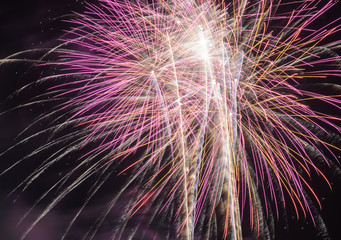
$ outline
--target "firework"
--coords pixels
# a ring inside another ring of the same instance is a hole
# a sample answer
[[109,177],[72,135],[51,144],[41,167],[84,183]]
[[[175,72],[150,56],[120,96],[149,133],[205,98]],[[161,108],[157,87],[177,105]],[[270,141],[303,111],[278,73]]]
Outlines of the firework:
[[[23,238],[54,208],[85,183],[92,181],[79,209],[70,221],[62,238],[67,237],[73,226],[104,185],[115,175],[124,179],[92,226],[84,235],[87,240],[100,235],[99,230],[115,211],[119,213],[107,239],[159,238],[165,239],[242,239],[242,219],[248,222],[257,239],[274,239],[273,221],[287,205],[292,205],[297,215],[307,216],[318,225],[322,224],[313,203],[321,204],[309,182],[310,174],[317,173],[328,184],[328,180],[319,168],[320,164],[332,165],[340,140],[339,118],[315,110],[309,106],[310,100],[318,100],[340,110],[339,94],[325,95],[310,89],[326,87],[337,89],[338,85],[321,81],[328,77],[339,77],[341,73],[337,67],[341,58],[334,53],[341,41],[325,42],[327,37],[338,32],[341,26],[335,21],[316,30],[311,29],[312,24],[335,4],[331,1],[323,5],[318,1],[304,1],[282,6],[280,1],[231,1],[221,2],[188,0],[158,1],[115,1],[103,0],[98,4],[89,4],[86,12],[68,21],[75,27],[68,31],[60,45],[50,50],[38,61],[41,67],[57,67],[61,71],[38,80],[38,83],[52,82],[56,84],[41,98],[52,97],[51,101],[62,102],[54,110],[37,119],[37,123],[57,118],[45,129],[22,140],[14,148],[45,135],[49,135],[48,141],[4,172],[10,171],[17,165],[47,150],[53,152],[17,187],[24,190],[52,168],[66,161],[73,167],[57,177],[38,200],[36,205],[54,192],[53,197],[24,233]],[[1,62],[14,61],[9,57]]]

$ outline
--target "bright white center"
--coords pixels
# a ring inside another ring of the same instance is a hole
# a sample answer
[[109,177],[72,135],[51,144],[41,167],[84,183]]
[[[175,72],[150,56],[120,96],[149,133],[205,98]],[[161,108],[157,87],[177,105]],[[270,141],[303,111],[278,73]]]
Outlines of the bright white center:
[[200,27],[199,36],[199,44],[198,48],[199,47],[198,51],[200,51],[200,55],[201,55],[203,59],[208,60],[209,56],[208,49],[208,41],[205,36],[205,35],[201,28]]

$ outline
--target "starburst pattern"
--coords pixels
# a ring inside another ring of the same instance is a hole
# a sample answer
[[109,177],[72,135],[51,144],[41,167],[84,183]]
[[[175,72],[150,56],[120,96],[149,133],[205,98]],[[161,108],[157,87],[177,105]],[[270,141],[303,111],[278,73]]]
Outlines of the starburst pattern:
[[[140,233],[143,239],[148,237],[148,229],[153,228],[153,236],[165,239],[242,239],[241,217],[246,218],[258,239],[272,239],[274,234],[268,224],[273,212],[278,218],[280,209],[289,204],[293,205],[297,215],[309,216],[313,221],[321,222],[313,213],[311,197],[320,203],[308,180],[312,171],[317,173],[329,184],[327,179],[318,167],[319,163],[333,164],[325,153],[334,157],[333,149],[340,150],[330,139],[339,140],[333,132],[339,133],[338,118],[316,111],[305,102],[316,99],[340,109],[340,101],[337,95],[328,96],[306,89],[304,83],[313,79],[309,86],[339,88],[339,86],[322,82],[327,76],[340,77],[341,71],[333,66],[341,60],[333,51],[338,48],[340,41],[324,43],[324,39],[340,30],[337,21],[312,32],[310,26],[333,5],[332,0],[321,7],[320,1],[304,1],[292,4],[294,10],[282,7],[280,1],[233,1],[221,2],[185,0],[161,1],[116,1],[102,0],[100,5],[88,5],[88,11],[70,21],[75,27],[67,33],[62,44],[48,53],[58,55],[58,61],[40,61],[43,66],[60,66],[63,71],[38,81],[63,81],[50,88],[49,95],[56,99],[67,99],[57,109],[36,121],[48,120],[68,110],[67,119],[23,140],[23,142],[49,132],[54,134],[49,141],[26,158],[51,148],[58,149],[18,187],[26,188],[52,166],[78,151],[87,149],[74,168],[58,179],[46,192],[38,202],[51,192],[57,192],[56,196],[28,229],[26,234],[52,209],[66,196],[89,178],[95,181],[81,207],[68,226],[65,237],[80,214],[116,169],[119,175],[129,174],[128,180],[108,203],[103,213],[85,236],[91,240],[113,210],[134,186],[140,188],[121,210],[121,216],[110,239],[136,238]],[[137,216],[145,216],[147,220],[134,222]],[[69,133],[59,135],[65,127]]]

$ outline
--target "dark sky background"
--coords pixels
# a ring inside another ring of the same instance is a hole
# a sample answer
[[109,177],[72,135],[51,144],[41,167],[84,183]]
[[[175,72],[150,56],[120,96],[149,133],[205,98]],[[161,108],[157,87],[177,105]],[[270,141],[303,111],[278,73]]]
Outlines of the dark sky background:
[[[69,25],[61,20],[74,11],[82,12],[84,8],[84,1],[79,0],[61,0],[55,1],[33,0],[29,1],[11,0],[1,4],[0,11],[0,59],[11,54],[28,49],[50,47],[56,45],[56,39],[62,35],[64,30],[68,29]],[[18,193],[6,196],[18,183],[23,175],[38,166],[39,159],[37,162],[0,177],[0,239],[9,240],[17,240],[22,233],[30,219],[21,226],[15,227],[18,220],[32,204],[41,191],[31,189],[20,196],[14,205],[12,204]],[[30,89],[14,98],[7,99],[17,89],[24,84],[31,82],[39,77],[40,73],[33,70],[28,70],[29,64],[7,64],[0,67],[0,112],[6,111],[26,101],[33,95],[41,93],[43,89],[39,87]],[[333,186],[333,190],[331,192],[321,178],[315,178],[312,184],[316,189],[323,208],[319,211],[324,219],[332,240],[341,239],[341,184],[341,180],[331,171],[327,169],[327,174]],[[15,138],[44,108],[48,108],[48,105],[40,105],[32,108],[16,110],[0,115],[0,152],[14,144]],[[32,232],[27,239],[32,240],[58,239],[60,236],[61,222],[65,221],[66,217],[73,212],[78,203],[77,196],[47,216]],[[289,225],[284,230],[282,220],[279,220],[276,239],[320,239],[310,220],[292,218],[293,209],[288,207],[288,217]],[[0,171],[17,159],[21,155],[37,146],[24,146],[12,153],[0,158]],[[341,8],[339,2],[337,7],[317,23],[323,25],[340,16]],[[340,39],[340,33],[333,38]]]

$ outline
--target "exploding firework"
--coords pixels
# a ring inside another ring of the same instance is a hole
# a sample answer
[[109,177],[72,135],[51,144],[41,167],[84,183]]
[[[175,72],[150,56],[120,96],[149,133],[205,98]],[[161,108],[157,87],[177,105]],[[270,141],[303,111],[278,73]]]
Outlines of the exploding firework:
[[[48,126],[25,137],[5,153],[31,142],[47,138],[36,149],[6,169],[4,173],[15,171],[16,167],[47,153],[44,160],[28,174],[14,191],[25,191],[49,173],[59,169],[60,173],[53,176],[53,183],[48,185],[24,217],[31,216],[35,206],[46,204],[24,232],[23,239],[54,209],[75,192],[86,190],[86,194],[79,196],[80,207],[70,218],[61,238],[73,237],[75,225],[89,218],[92,223],[82,235],[86,239],[242,239],[246,224],[256,239],[275,239],[275,222],[290,204],[296,215],[310,218],[326,238],[327,232],[315,206],[321,203],[310,182],[311,175],[319,175],[326,185],[331,185],[320,168],[326,166],[334,167],[340,139],[339,117],[314,108],[313,101],[340,111],[339,86],[334,82],[325,79],[340,77],[339,63],[340,58],[336,53],[341,41],[328,41],[328,37],[341,31],[337,20],[317,29],[311,26],[334,5],[333,0],[324,5],[319,1],[292,2],[284,4],[279,1],[227,1],[223,2],[186,0],[160,1],[101,0],[99,4],[88,4],[85,14],[78,14],[67,22],[73,26],[64,36],[61,44],[47,51],[36,63],[43,69],[55,68],[57,73],[51,73],[35,82],[40,85],[49,84],[48,92],[39,96],[25,106],[46,103],[57,106],[38,118],[32,125],[49,122]],[[100,199],[101,207],[96,209],[95,217],[87,217],[94,200],[110,183],[115,185],[110,199]],[[18,61],[15,55],[1,61],[3,63]],[[336,94],[324,94],[323,90],[332,91]]]

